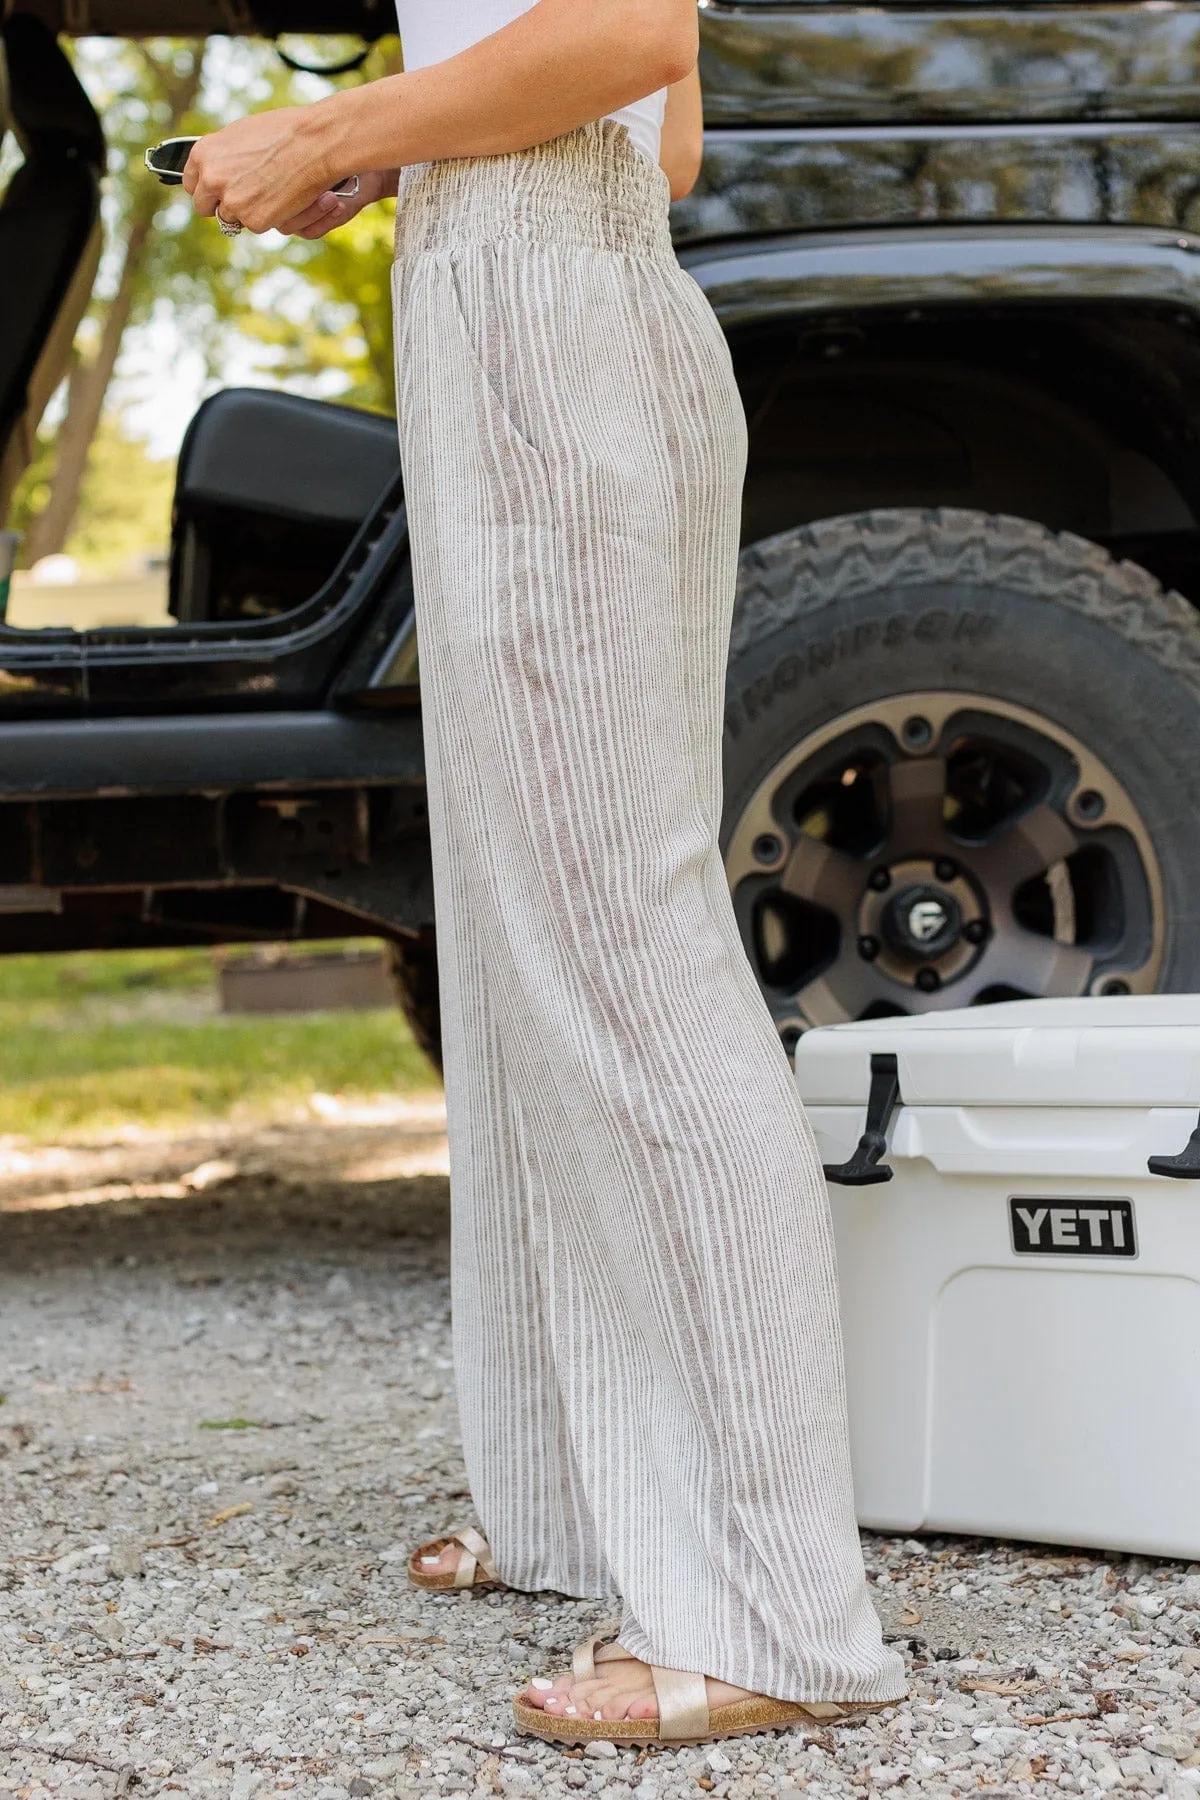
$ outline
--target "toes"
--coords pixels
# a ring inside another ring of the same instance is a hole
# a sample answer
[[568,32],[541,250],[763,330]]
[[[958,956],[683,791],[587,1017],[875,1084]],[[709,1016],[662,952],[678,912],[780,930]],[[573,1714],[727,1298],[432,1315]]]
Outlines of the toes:
[[626,1719],[649,1719],[657,1716],[657,1701],[653,1689],[638,1683],[600,1676],[584,1681],[578,1680],[568,1673],[552,1681],[547,1677],[538,1677],[522,1691],[522,1700],[554,1716],[596,1722],[616,1722]]
[[545,1709],[555,1696],[553,1692],[554,1684],[548,1677],[535,1677],[522,1691],[520,1697],[525,1703]]
[[428,1574],[451,1574],[457,1565],[460,1552],[458,1546],[446,1545],[439,1551],[429,1551],[418,1556],[418,1564],[422,1571]]
[[[641,1689],[613,1681],[592,1683],[592,1690],[585,1700],[577,1699],[581,1714],[594,1720],[617,1721],[632,1717],[648,1716],[634,1711],[634,1707],[645,1700],[646,1696]],[[648,1697],[653,1702],[653,1694]]]
[[[571,1689],[572,1683],[570,1676],[564,1675],[538,1690],[537,1696],[529,1695],[535,1705],[539,1705],[546,1711],[560,1715],[565,1714],[572,1703]],[[537,1680],[547,1681],[546,1677]]]

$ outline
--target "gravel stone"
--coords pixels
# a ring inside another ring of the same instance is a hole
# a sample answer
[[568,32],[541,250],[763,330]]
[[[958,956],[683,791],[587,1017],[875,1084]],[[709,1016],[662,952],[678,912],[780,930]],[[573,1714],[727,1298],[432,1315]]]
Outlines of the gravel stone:
[[[143,1800],[430,1800],[430,1796],[601,1794],[647,1800],[856,1800],[883,1791],[921,1800],[1035,1800],[1115,1791],[1200,1800],[1200,1565],[962,1538],[863,1537],[873,1594],[887,1633],[909,1662],[910,1699],[858,1726],[640,1754],[599,1742],[574,1755],[513,1734],[510,1697],[528,1674],[562,1670],[573,1643],[609,1618],[610,1608],[551,1595],[419,1595],[404,1579],[409,1547],[470,1520],[454,1406],[448,1311],[446,1182],[439,1175],[390,1173],[408,1154],[403,1131],[392,1125],[132,1140],[62,1152],[49,1174],[26,1152],[24,1170],[7,1174],[0,1145],[0,1517],[0,1800],[112,1800],[121,1793]],[[124,1191],[130,1198],[68,1205],[66,1168],[78,1189]],[[182,1178],[205,1165],[231,1171],[198,1185]]]

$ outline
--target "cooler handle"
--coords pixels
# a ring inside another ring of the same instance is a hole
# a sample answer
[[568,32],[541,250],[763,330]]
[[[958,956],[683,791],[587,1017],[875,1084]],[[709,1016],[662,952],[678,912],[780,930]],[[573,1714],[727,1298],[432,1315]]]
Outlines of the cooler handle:
[[841,1165],[824,1164],[824,1173],[828,1181],[841,1185],[867,1185],[891,1181],[894,1171],[879,1161],[887,1149],[887,1129],[896,1106],[900,1103],[900,1086],[897,1056],[893,1053],[873,1053],[870,1059],[871,1080],[864,1130],[850,1159]]
[[1181,1179],[1200,1179],[1200,1123],[1199,1121],[1182,1152],[1176,1155],[1153,1155],[1148,1158],[1148,1168],[1151,1173]]

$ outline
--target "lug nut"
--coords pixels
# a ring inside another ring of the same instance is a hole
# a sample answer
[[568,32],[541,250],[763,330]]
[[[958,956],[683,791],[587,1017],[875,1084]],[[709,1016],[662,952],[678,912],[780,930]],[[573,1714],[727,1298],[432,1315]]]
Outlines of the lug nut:
[[1099,819],[1105,811],[1105,799],[1097,790],[1089,789],[1079,794],[1075,802],[1075,810],[1078,817],[1088,821]]
[[754,839],[753,848],[753,853],[757,861],[763,864],[771,864],[777,860],[783,848],[780,838],[772,833],[763,833]]
[[937,880],[948,883],[954,880],[958,873],[958,865],[950,858],[941,858],[936,861],[934,869],[935,876]]
[[868,934],[863,934],[858,937],[858,951],[865,961],[873,961],[878,955],[881,947],[878,938]]
[[905,747],[911,750],[922,750],[928,747],[933,737],[933,728],[929,720],[920,715],[912,715],[904,721],[901,730],[901,737]]
[[869,878],[869,887],[876,892],[885,891],[891,884],[891,873],[886,867],[880,866],[873,870]]
[[1106,996],[1126,996],[1130,994],[1131,990],[1128,982],[1119,978],[1111,978],[1103,982],[1100,992]]
[[974,945],[982,944],[987,938],[989,934],[989,928],[987,922],[980,917],[969,921],[964,925],[962,935],[970,943]]
[[937,970],[927,966],[918,970],[915,977],[916,986],[923,992],[931,993],[940,988],[941,978]]

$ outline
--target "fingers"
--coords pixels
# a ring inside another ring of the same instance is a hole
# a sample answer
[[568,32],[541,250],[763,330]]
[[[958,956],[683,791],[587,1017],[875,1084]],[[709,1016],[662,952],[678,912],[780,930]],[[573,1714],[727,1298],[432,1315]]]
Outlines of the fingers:
[[182,185],[192,198],[195,212],[203,216],[214,216],[221,192],[204,176],[201,148],[199,142],[191,152],[183,172]]
[[286,235],[297,236],[313,240],[319,238],[345,221],[351,214],[352,209],[329,192],[320,195],[310,206],[279,222],[276,228]]
[[221,216],[229,222],[240,222],[247,231],[260,234],[274,228],[284,234],[312,240],[319,239],[354,215],[359,208],[355,204],[341,201],[327,191],[299,210],[282,218],[275,217],[268,203],[255,200],[241,206],[201,175],[190,189],[197,215],[212,217],[220,207]]

